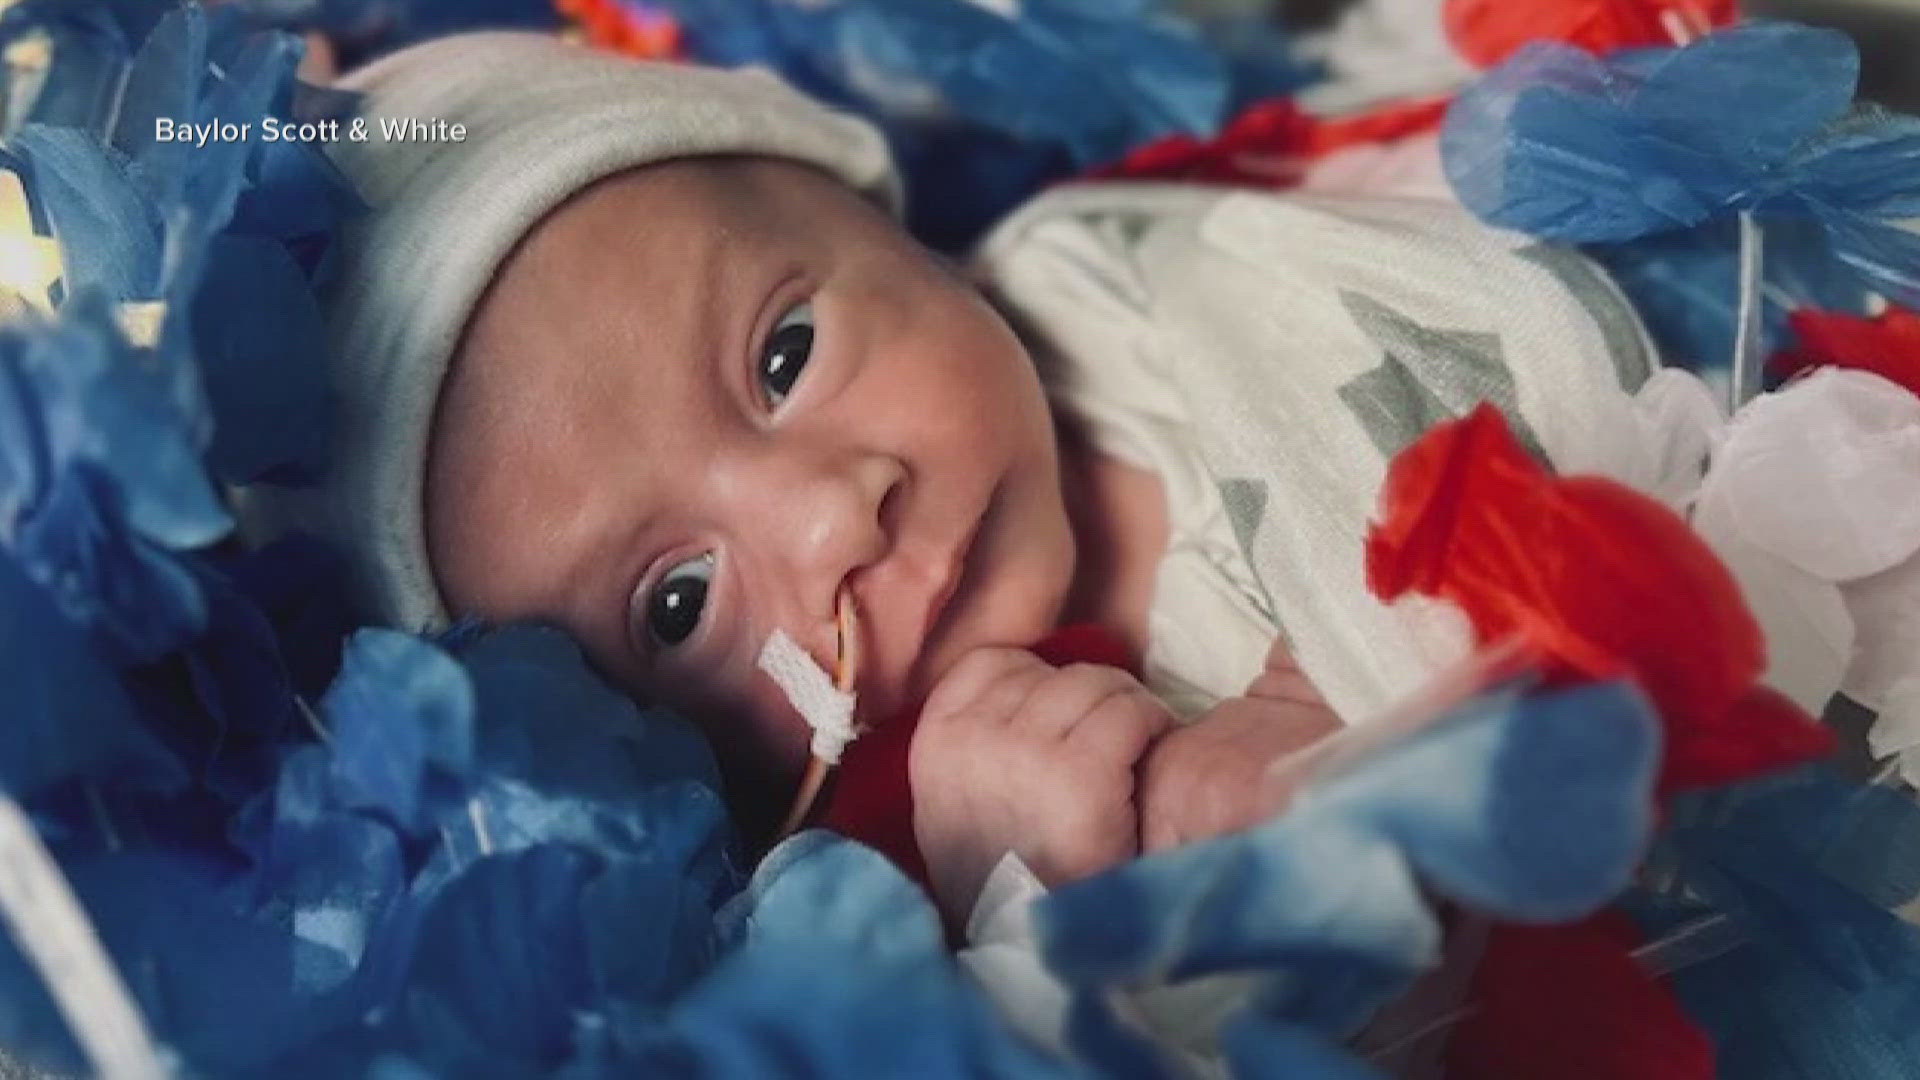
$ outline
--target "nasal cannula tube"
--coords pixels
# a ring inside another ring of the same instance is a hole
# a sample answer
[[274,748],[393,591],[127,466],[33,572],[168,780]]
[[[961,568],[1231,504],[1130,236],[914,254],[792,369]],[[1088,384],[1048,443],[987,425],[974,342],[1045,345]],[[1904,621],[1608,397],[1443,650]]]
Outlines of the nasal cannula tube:
[[[837,600],[835,616],[837,645],[833,681],[835,688],[843,693],[851,693],[856,683],[860,656],[857,614],[850,592],[842,590]],[[777,838],[784,839],[803,823],[817,798],[832,765],[817,754],[810,757],[794,800],[780,827]]]

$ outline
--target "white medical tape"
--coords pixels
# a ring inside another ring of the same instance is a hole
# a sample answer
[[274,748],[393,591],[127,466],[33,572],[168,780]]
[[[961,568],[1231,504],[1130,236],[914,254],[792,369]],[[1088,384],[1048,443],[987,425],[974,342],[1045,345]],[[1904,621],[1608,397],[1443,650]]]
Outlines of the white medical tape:
[[828,764],[837,764],[846,746],[857,734],[854,724],[856,695],[836,688],[828,673],[783,630],[776,629],[768,638],[757,660],[758,667],[769,675],[813,730],[811,754]]

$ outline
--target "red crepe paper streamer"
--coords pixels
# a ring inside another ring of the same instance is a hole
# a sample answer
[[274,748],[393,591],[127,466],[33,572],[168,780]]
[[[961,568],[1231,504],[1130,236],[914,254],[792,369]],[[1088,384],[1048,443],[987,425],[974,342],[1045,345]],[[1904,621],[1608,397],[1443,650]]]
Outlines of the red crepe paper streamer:
[[1776,354],[1769,363],[1774,372],[1784,378],[1821,366],[1832,366],[1868,372],[1894,382],[1920,397],[1920,314],[1894,305],[1876,317],[1864,317],[1804,308],[1789,313],[1789,322],[1799,346]]
[[1496,66],[1530,40],[1559,40],[1600,55],[1622,48],[1681,44],[1738,18],[1736,0],[1448,0],[1443,9],[1443,26],[1458,53],[1480,69]]
[[1535,655],[1550,682],[1587,682],[1631,676],[1647,694],[1660,714],[1666,738],[1658,791],[1725,783],[1820,757],[1832,747],[1831,733],[1781,696],[1756,684],[1765,662],[1763,638],[1732,576],[1684,522],[1660,503],[1602,477],[1554,477],[1520,446],[1497,410],[1484,404],[1466,418],[1435,427],[1392,462],[1383,494],[1383,519],[1369,532],[1366,554],[1369,586],[1386,601],[1414,592],[1449,600],[1466,614],[1483,645],[1517,638]]
[[1452,1080],[1710,1080],[1715,1074],[1714,1049],[1708,1036],[1688,1017],[1664,982],[1649,975],[1631,954],[1642,938],[1633,920],[1616,911],[1604,911],[1578,923],[1548,927],[1501,926],[1490,935],[1473,980],[1471,997],[1478,1005],[1449,1035],[1446,1075]]
[[555,10],[579,26],[587,42],[592,46],[643,60],[678,60],[683,58],[680,28],[676,20],[664,12],[627,0],[554,0]]
[[1303,111],[1291,98],[1277,98],[1251,105],[1210,141],[1181,134],[1146,144],[1116,163],[1090,172],[1083,179],[1179,180],[1196,183],[1288,187],[1298,183],[1308,162],[1353,145],[1386,143],[1436,129],[1444,118],[1447,100],[1437,99],[1395,104],[1348,117],[1322,119]]

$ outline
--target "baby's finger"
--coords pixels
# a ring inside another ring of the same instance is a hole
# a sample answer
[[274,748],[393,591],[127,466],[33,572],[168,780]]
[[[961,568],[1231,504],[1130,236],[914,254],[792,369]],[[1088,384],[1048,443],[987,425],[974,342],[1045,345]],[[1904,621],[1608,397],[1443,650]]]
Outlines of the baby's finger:
[[965,711],[976,723],[1009,726],[1022,716],[1027,703],[1037,691],[1056,675],[1054,668],[1033,656],[1031,665],[1013,664],[1000,672],[995,683],[985,689]]
[[1163,704],[1146,692],[1120,694],[1107,699],[1078,722],[1065,737],[1073,752],[1082,753],[1099,760],[1129,763],[1136,762],[1152,743],[1174,726],[1173,717]]
[[1020,649],[997,647],[981,647],[969,652],[952,665],[930,692],[922,711],[922,724],[981,711],[987,697],[998,693],[1010,679],[1019,674],[1039,675],[1050,669],[1030,653]]
[[1031,695],[1018,705],[1015,722],[1033,733],[1063,737],[1081,721],[1100,708],[1107,699],[1122,694],[1146,692],[1125,670],[1097,664],[1074,663],[1053,671],[1033,687]]
[[[1142,812],[1140,823],[1140,849],[1143,854],[1150,854],[1182,846],[1189,841],[1178,815],[1161,812],[1152,813]],[[1156,794],[1147,798],[1163,799],[1164,795]]]
[[1324,705],[1324,699],[1302,670],[1283,640],[1276,640],[1269,652],[1262,671],[1247,688],[1244,696],[1305,705]]

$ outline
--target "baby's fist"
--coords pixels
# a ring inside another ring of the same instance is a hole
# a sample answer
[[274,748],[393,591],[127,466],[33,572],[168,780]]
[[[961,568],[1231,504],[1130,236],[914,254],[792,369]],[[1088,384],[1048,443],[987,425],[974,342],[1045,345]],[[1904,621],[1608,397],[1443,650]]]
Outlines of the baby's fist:
[[1142,845],[1148,853],[1248,827],[1284,809],[1299,782],[1298,775],[1275,775],[1273,763],[1324,741],[1342,729],[1342,724],[1281,641],[1274,642],[1262,671],[1243,696],[1222,700],[1200,718],[1160,740],[1142,763],[1140,805]]
[[1138,854],[1139,823],[1134,805],[1135,763],[1173,721],[1164,706],[1123,670],[1081,663],[1055,669],[1023,649],[981,648],[960,659],[929,695],[910,748],[909,773],[914,799],[915,832],[938,899],[950,920],[963,920],[991,869],[1006,852],[1014,852],[1050,886],[1085,876]]
[[1279,759],[1322,741],[1341,727],[1328,709],[1249,696],[1226,699],[1190,724],[1170,733],[1153,747],[1142,763],[1139,800],[1143,851],[1154,852],[1250,827],[1283,810],[1293,796],[1293,785],[1271,775],[1272,764]]

